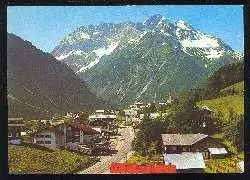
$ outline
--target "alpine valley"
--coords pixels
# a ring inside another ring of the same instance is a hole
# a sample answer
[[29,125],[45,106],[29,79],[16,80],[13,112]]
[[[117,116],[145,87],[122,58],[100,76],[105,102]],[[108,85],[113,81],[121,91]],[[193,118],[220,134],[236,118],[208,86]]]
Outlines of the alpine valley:
[[85,83],[96,96],[114,104],[118,104],[122,107],[130,104],[137,100],[150,101],[154,100],[161,101],[166,100],[169,93],[177,94],[186,89],[203,85],[206,80],[215,71],[224,65],[238,62],[243,60],[243,55],[235,51],[220,39],[212,35],[200,32],[183,20],[179,20],[173,23],[159,14],[155,14],[143,22],[103,23],[96,25],[91,25],[80,27],[60,41],[59,45],[51,52],[54,57],[70,66],[74,71]]

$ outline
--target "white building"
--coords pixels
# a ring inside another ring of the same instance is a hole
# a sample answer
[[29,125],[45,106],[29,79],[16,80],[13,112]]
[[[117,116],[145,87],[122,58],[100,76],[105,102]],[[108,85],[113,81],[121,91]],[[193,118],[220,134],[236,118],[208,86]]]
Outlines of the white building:
[[98,139],[100,136],[100,132],[97,131],[91,127],[87,125],[78,123],[63,123],[55,126],[49,127],[45,129],[39,131],[35,133],[33,137],[34,139],[34,143],[40,145],[53,149],[54,149],[65,146],[67,143],[71,142],[88,143],[95,139]]
[[34,139],[34,143],[39,145],[44,146],[48,148],[53,149],[59,148],[62,144],[60,137],[63,135],[63,132],[56,129],[57,128],[51,127],[49,128],[47,128],[36,133],[35,132]]
[[208,148],[210,158],[217,158],[221,157],[222,158],[227,156],[228,154],[227,150],[224,148]]
[[106,121],[107,122],[114,123],[116,118],[117,118],[117,115],[113,114],[107,114],[109,115],[105,114],[92,114],[94,115],[90,115],[89,118],[90,121],[99,120]]
[[150,116],[150,118],[155,119],[161,115],[158,113],[151,113]]
[[96,114],[104,114],[105,111],[103,110],[96,110]]
[[134,118],[137,118],[137,111],[136,111],[133,109],[126,109],[125,111],[124,109],[125,115],[125,119],[126,123],[131,122],[132,122],[136,119]]
[[144,118],[144,114],[139,114],[140,121],[141,120]]

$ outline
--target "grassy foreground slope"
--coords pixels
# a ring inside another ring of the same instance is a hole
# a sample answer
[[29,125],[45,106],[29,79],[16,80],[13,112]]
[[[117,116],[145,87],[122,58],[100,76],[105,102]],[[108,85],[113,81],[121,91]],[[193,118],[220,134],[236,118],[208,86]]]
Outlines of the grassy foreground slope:
[[242,115],[244,112],[244,97],[240,95],[234,95],[232,96],[221,97],[214,99],[210,100],[206,100],[198,102],[197,101],[197,106],[201,107],[202,106],[207,106],[212,110],[215,115],[219,115],[224,117],[222,118],[228,119],[229,115],[229,109],[234,109],[232,110],[238,114],[238,115]]
[[234,93],[233,94],[243,95],[244,89],[244,81],[242,81],[237,83],[236,83],[221,90],[220,89],[220,94],[223,95]]
[[244,81],[240,81],[242,82],[236,83],[221,90],[220,93],[221,97],[218,97],[214,99],[209,100],[205,100],[197,102],[197,106],[199,107],[203,106],[207,106],[212,110],[214,115],[217,116],[223,116],[220,118],[228,119],[229,117],[229,111],[230,109],[234,111],[237,115],[243,115],[244,113],[244,98],[243,94],[244,88]]
[[64,150],[56,150],[52,152],[44,150],[39,150],[39,149],[22,146],[12,145],[8,145],[9,163],[9,173],[12,174],[20,174],[18,173],[25,174],[37,173],[46,174],[63,174],[68,173],[81,167],[88,166],[90,162],[89,157],[79,155],[75,153]]

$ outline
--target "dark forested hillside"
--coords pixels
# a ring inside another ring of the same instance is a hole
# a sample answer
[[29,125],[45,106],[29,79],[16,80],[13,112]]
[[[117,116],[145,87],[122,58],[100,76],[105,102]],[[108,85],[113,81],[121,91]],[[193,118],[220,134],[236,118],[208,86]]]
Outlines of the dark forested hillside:
[[25,117],[42,117],[56,113],[61,114],[71,110],[89,110],[104,104],[96,98],[93,94],[91,94],[84,84],[67,65],[57,60],[51,55],[35,48],[30,42],[22,40],[22,39],[12,34],[8,34],[7,46],[7,77],[8,99],[9,116],[17,116],[19,115]]
[[209,77],[207,86],[206,91],[206,97],[210,97],[218,95],[218,94],[222,89],[239,82],[244,80],[244,62],[240,62],[236,63],[230,64],[224,66],[219,69],[210,77]]

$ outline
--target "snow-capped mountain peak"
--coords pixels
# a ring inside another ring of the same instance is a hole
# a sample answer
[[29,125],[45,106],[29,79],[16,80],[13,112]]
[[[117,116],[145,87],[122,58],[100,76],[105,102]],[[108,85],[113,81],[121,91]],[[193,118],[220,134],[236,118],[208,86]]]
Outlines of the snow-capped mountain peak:
[[[160,14],[155,14],[147,19],[143,22],[130,22],[130,21],[122,23],[102,23],[98,25],[92,25],[82,26],[64,38],[57,47],[53,50],[52,54],[59,60],[61,60],[68,64],[77,73],[85,72],[100,62],[103,56],[108,56],[114,54],[119,44],[119,48],[118,51],[121,50],[127,53],[127,49],[126,48],[140,51],[140,49],[145,49],[149,50],[152,46],[156,49],[161,46],[167,47],[171,45],[176,53],[180,53],[179,50],[183,52],[188,56],[198,57],[202,61],[220,61],[223,56],[230,56],[241,59],[241,56],[234,51],[220,39],[214,36],[200,32],[183,20],[179,20],[173,23]],[[209,68],[208,64],[205,68]]]
[[179,28],[186,30],[191,30],[192,28],[190,25],[183,20],[179,20],[175,22],[176,26]]
[[143,22],[143,25],[149,28],[151,28],[155,27],[165,19],[166,19],[165,17],[159,14],[156,14],[152,16],[147,19]]

